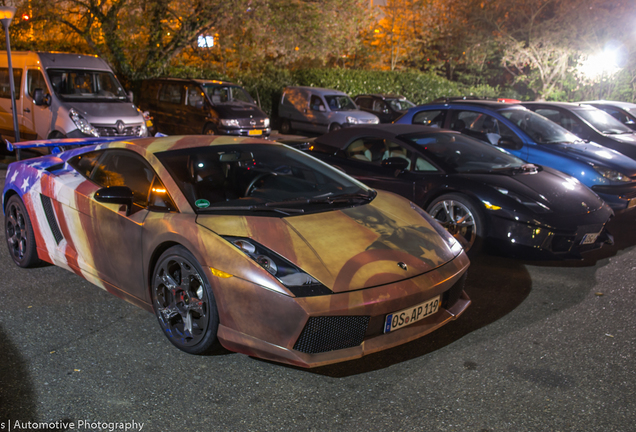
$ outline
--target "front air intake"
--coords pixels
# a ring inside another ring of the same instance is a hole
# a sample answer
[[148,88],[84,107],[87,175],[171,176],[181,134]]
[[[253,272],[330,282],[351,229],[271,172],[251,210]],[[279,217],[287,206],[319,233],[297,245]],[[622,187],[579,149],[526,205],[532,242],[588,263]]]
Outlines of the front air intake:
[[294,347],[295,350],[309,354],[313,354],[354,347],[361,344],[365,335],[370,318],[369,316],[324,316],[320,317],[310,317],[303,330]]

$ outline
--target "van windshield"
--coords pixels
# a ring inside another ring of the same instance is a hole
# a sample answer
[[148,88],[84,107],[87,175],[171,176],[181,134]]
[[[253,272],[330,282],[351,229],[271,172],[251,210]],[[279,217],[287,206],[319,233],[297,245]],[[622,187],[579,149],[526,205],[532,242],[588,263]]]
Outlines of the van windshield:
[[254,100],[251,97],[242,87],[229,85],[204,85],[203,87],[210,100],[213,104],[226,103],[234,101],[239,101],[254,104]]
[[118,101],[127,100],[127,96],[124,90],[112,72],[104,71],[64,69],[48,69],[47,74],[53,88],[57,96],[66,101],[84,101],[88,102],[97,101]]

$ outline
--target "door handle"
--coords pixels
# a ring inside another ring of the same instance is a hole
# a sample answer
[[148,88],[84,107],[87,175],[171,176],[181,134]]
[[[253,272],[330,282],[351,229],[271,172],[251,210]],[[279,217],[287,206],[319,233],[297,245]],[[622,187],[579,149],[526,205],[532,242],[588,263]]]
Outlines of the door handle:
[[31,112],[29,108],[24,108],[24,110],[22,111],[29,113]]

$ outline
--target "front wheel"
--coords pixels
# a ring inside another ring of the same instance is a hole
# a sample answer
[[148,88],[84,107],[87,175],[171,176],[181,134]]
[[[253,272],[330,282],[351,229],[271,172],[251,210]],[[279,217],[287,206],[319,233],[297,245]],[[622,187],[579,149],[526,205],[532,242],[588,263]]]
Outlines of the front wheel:
[[427,212],[435,219],[452,235],[459,241],[467,253],[470,251],[472,256],[478,252],[481,248],[485,231],[484,226],[484,218],[479,210],[467,197],[457,194],[449,194],[438,197],[428,207]]
[[218,134],[215,127],[213,125],[209,124],[207,125],[206,125],[203,131],[203,134],[206,135],[218,135]]
[[217,333],[219,322],[218,313],[214,296],[209,283],[200,265],[192,254],[182,246],[174,246],[165,251],[159,259],[153,273],[151,293],[153,308],[161,327],[171,343],[181,350],[191,354],[203,354],[209,352],[217,346]]
[[337,123],[334,123],[330,125],[329,131],[332,132],[341,129],[342,127],[341,125]]
[[34,233],[30,219],[24,204],[18,195],[13,195],[7,202],[5,217],[5,233],[10,255],[17,265],[25,268],[32,267],[39,263]]
[[286,119],[283,119],[281,123],[279,132],[283,134],[288,134],[292,131],[290,121]]

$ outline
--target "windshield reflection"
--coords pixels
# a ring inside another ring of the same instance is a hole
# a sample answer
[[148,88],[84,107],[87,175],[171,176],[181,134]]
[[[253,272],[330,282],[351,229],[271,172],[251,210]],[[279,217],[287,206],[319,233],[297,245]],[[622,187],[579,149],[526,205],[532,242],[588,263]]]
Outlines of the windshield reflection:
[[566,129],[544,117],[532,111],[524,109],[516,109],[514,110],[499,110],[500,114],[507,118],[522,130],[536,142],[545,144],[556,143],[573,143],[577,141],[582,141],[577,136],[571,133]]
[[107,71],[82,70],[64,69],[48,69],[47,74],[55,93],[63,100],[73,100],[89,102],[94,101],[121,100],[126,100],[127,96],[124,90],[113,74]]

